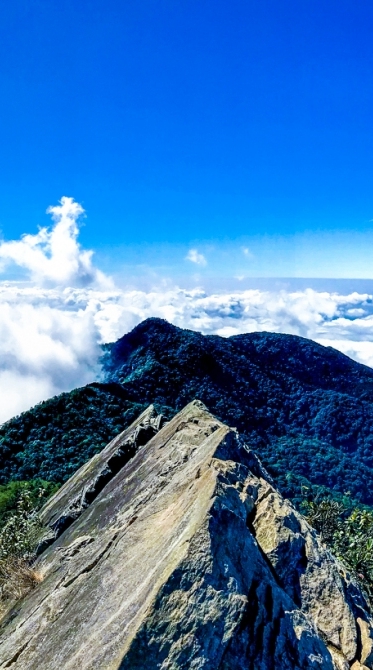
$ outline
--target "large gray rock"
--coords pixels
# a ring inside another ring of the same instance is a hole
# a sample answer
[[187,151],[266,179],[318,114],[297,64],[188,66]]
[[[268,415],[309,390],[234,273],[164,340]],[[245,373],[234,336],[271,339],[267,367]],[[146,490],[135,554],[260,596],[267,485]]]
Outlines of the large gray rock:
[[157,415],[152,404],[137,418],[131,426],[116,437],[98,454],[93,457],[77,471],[75,475],[66,482],[44,507],[41,513],[41,520],[47,530],[41,538],[36,553],[41,553],[68,528],[95,499],[103,489],[135,454],[139,447],[147,443],[160,429],[164,422],[162,415]]
[[[287,670],[373,668],[373,624],[364,598],[305,521],[277,492],[255,455],[245,447],[236,431],[220,423],[196,400],[158,431],[160,423],[152,409],[83,468],[56,495],[43,510],[44,536],[37,567],[44,573],[44,581],[4,617],[0,632],[0,668],[19,670],[156,670]],[[124,450],[140,426],[153,424],[148,443],[136,446],[136,454],[109,477],[101,488],[93,486],[118,448]],[[57,522],[70,514],[69,523]]]

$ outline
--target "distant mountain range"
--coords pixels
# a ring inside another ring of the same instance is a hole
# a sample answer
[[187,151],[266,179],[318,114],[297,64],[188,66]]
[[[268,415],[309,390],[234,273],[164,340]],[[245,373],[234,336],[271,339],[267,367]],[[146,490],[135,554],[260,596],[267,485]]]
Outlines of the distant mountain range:
[[151,403],[169,419],[194,398],[199,398],[220,420],[238,428],[248,445],[255,450],[285,496],[299,504],[304,494],[330,493],[335,497],[345,496],[367,505],[373,505],[373,370],[355,362],[333,349],[296,336],[270,333],[253,333],[226,338],[209,336],[178,328],[161,319],[148,319],[116,342],[103,346],[102,381],[53,398],[9,421],[0,428],[0,484],[15,479],[31,479],[37,477],[56,482],[64,481]]

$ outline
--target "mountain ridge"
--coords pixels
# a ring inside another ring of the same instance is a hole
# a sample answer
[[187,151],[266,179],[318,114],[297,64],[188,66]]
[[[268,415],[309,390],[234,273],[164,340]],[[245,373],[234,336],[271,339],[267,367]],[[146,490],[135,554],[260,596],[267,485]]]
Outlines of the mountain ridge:
[[373,505],[373,370],[355,362],[339,352],[298,336],[272,333],[253,333],[224,338],[181,329],[161,319],[147,319],[116,342],[103,347],[101,381],[52,399],[13,419],[0,428],[0,454],[3,465],[0,471],[0,484],[12,479],[32,478],[36,474],[44,479],[62,482],[117,434],[151,403],[169,419],[195,397],[200,398],[219,419],[237,427],[246,441],[261,457],[283,494],[299,505],[305,490],[322,491],[337,496],[349,495],[362,504]]
[[0,622],[0,667],[18,670],[63,669],[151,670],[172,669],[239,670],[243,668],[262,670],[368,670],[373,668],[373,622],[365,596],[346,570],[334,558],[302,516],[282,498],[254,452],[247,447],[237,430],[219,421],[196,399],[165,423],[151,406],[81,469],[48,501],[40,513],[42,548],[33,568],[42,572],[42,579],[17,602],[7,601]]

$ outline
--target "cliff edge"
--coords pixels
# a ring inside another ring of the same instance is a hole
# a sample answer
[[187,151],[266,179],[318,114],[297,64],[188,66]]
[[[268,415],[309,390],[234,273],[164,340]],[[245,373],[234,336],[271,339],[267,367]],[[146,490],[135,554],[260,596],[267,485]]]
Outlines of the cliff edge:
[[42,510],[43,530],[36,567],[43,573],[43,581],[3,617],[0,629],[0,667],[15,670],[157,670],[297,670],[373,668],[373,622],[363,595],[324,546],[302,516],[278,492],[254,453],[245,446],[236,430],[216,420],[199,401],[192,402],[164,426],[152,407],[81,469],[57,493]]

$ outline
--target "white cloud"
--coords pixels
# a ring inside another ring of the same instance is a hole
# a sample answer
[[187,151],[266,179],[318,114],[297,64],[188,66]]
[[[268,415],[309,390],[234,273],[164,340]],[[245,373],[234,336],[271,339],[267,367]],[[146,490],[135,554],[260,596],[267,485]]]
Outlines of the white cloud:
[[207,265],[207,261],[204,255],[200,253],[197,249],[190,249],[185,259],[190,261],[198,265],[205,266]]
[[42,286],[85,286],[94,285],[109,288],[110,280],[92,264],[93,251],[82,250],[77,241],[78,231],[78,220],[84,213],[83,207],[72,198],[62,197],[59,205],[48,208],[47,213],[51,214],[54,224],[51,230],[47,228],[40,228],[37,234],[24,234],[20,240],[0,243],[0,259],[3,272],[11,262],[24,270],[32,281]]
[[95,309],[90,301],[89,290],[85,290],[85,303],[83,309],[76,296],[72,304],[70,291],[58,291],[36,287],[22,288],[2,284],[0,288],[0,422],[40,401],[64,390],[83,385],[94,379],[97,373],[97,361],[99,353],[99,331],[95,322]]
[[[4,263],[12,262],[25,270],[34,283],[23,284],[0,282],[0,422],[53,395],[93,381],[98,375],[97,362],[102,342],[114,341],[147,317],[154,316],[164,318],[181,327],[226,337],[236,334],[263,330],[296,334],[336,348],[358,361],[373,367],[373,295],[354,292],[347,295],[310,289],[295,291],[238,290],[233,292],[208,293],[201,289],[187,290],[165,283],[149,291],[116,289],[106,276],[94,266],[91,252],[82,249],[78,243],[78,218],[83,212],[79,204],[65,197],[59,206],[50,210],[55,222],[51,230],[43,229],[36,234],[23,236],[20,241],[0,243],[0,256]],[[203,256],[194,248],[198,258]]]
[[79,219],[84,213],[82,206],[71,198],[63,197],[58,205],[47,210],[53,220],[52,228],[42,228],[35,234],[24,234],[20,240],[0,242],[0,271],[4,272],[11,264],[21,270],[29,282],[18,285],[7,282],[0,283],[0,422],[40,401],[60,392],[92,381],[97,373],[97,363],[99,352],[100,328],[95,319],[102,290],[108,302],[107,292],[114,290],[112,280],[93,265],[93,251],[82,249],[78,241]]
[[248,258],[253,258],[254,256],[254,255],[248,247],[242,247],[242,251],[244,255]]
[[[166,290],[156,290],[151,292],[133,291],[120,293],[116,299],[117,309],[115,320],[109,320],[106,325],[106,332],[110,340],[115,339],[150,315],[164,318],[181,327],[200,331],[206,334],[218,334],[225,337],[236,334],[258,331],[269,331],[293,334],[312,339],[328,346],[333,346],[356,360],[373,367],[373,299],[370,295],[354,293],[348,295],[326,292],[318,292],[311,289],[291,292],[279,290],[274,292],[255,290],[210,294],[198,289],[188,291],[177,287]],[[359,318],[354,318],[349,314],[358,310]]]
[[160,287],[151,291],[127,290],[99,290],[95,288],[48,288],[37,286],[24,287],[2,283],[0,289],[0,422],[52,395],[92,381],[96,378],[100,342],[114,341],[147,317],[154,316],[164,318],[181,327],[226,337],[235,334],[264,330],[296,334],[313,339],[327,346],[333,346],[358,361],[373,366],[373,305],[372,296],[354,293],[344,296],[336,293],[318,292],[310,289],[292,292],[251,290],[211,294],[199,289],[187,290],[176,287]]

